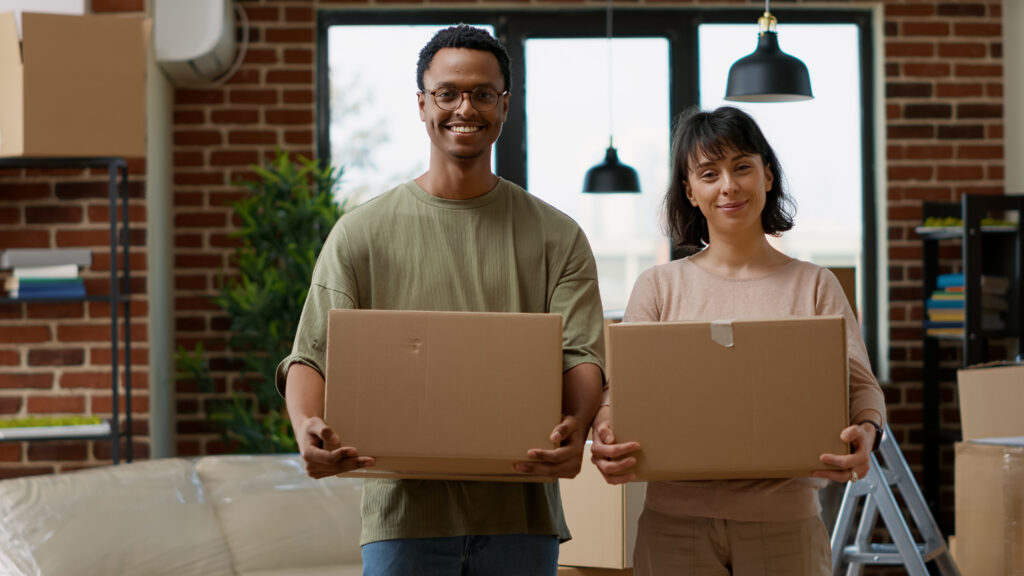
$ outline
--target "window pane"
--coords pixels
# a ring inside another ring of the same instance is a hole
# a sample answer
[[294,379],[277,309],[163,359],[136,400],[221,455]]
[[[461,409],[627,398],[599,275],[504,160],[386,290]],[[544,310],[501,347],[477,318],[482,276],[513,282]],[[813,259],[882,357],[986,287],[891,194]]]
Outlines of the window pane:
[[[613,39],[610,48],[607,39],[530,39],[525,42],[527,141],[527,179],[529,191],[574,218],[587,234],[597,261],[602,302],[606,309],[623,309],[636,278],[644,269],[669,259],[669,244],[659,218],[659,207],[668,181],[670,128],[668,42],[665,38]],[[620,160],[639,172],[642,194],[582,194],[585,171],[604,159],[611,129]],[[614,83],[609,89],[609,67]]]
[[757,26],[702,24],[699,29],[701,107],[708,109],[728,104],[742,108],[757,120],[777,153],[784,170],[788,189],[798,204],[795,227],[778,239],[772,239],[773,244],[789,255],[825,266],[861,266],[863,217],[862,151],[859,40],[857,26],[850,24],[779,25],[780,47],[787,53],[799,58],[807,65],[815,98],[809,101],[788,103],[737,103],[724,101],[727,73],[733,62],[753,51],[757,42]]
[[[418,114],[417,99],[416,68],[419,51],[435,33],[448,25],[395,25],[391,26],[333,25],[328,30],[328,75],[330,90],[330,148],[332,164],[344,169],[339,193],[355,202],[365,201],[425,172],[429,164],[430,142]],[[491,26],[480,25],[485,29],[493,33]]]

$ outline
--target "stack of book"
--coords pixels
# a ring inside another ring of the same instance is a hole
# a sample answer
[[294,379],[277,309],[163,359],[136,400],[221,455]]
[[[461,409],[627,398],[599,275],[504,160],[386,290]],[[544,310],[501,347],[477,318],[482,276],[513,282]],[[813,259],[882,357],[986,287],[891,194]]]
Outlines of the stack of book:
[[948,335],[953,336],[962,336],[964,332],[965,309],[964,304],[964,274],[942,274],[937,277],[937,288],[926,302],[926,309],[927,319],[924,324],[927,335],[932,336]]
[[13,269],[13,274],[3,282],[9,297],[22,300],[45,299],[71,299],[84,297],[86,292],[83,280],[79,275],[79,268],[90,266],[92,262],[92,251],[87,249],[8,249],[0,253],[0,268]]
[[[925,323],[926,334],[930,336],[963,336],[965,323],[965,295],[963,274],[943,274],[937,278],[937,290],[933,291],[926,303],[927,319]],[[1006,329],[1006,324],[1002,314],[1008,310],[1007,294],[1009,289],[1009,280],[1003,276],[981,275],[980,280],[981,302],[981,329],[987,331],[997,331]]]

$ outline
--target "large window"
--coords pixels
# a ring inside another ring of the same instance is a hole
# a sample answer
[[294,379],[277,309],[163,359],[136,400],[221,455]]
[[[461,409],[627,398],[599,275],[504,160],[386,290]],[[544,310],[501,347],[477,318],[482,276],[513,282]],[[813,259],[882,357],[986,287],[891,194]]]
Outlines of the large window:
[[[664,234],[660,209],[668,178],[671,119],[689,106],[713,107],[722,104],[726,74],[730,64],[756,47],[757,9],[616,8],[613,41],[607,42],[604,9],[577,9],[474,11],[429,10],[403,11],[324,10],[319,15],[318,88],[319,153],[346,169],[342,190],[362,201],[425,171],[429,146],[415,103],[415,62],[419,49],[439,27],[467,21],[494,30],[511,54],[513,78],[509,116],[494,155],[496,172],[574,217],[588,234],[597,258],[605,309],[622,308],[638,273],[673,256]],[[871,12],[865,9],[833,10],[787,8],[779,14],[781,47],[808,63],[816,100],[801,103],[740,105],[758,119],[779,154],[790,189],[798,201],[797,226],[776,244],[788,254],[827,266],[857,266],[860,307],[867,348],[875,361],[879,319],[876,298],[872,93]],[[584,172],[602,159],[611,132],[621,160],[639,170],[643,194],[598,197],[581,193]]]

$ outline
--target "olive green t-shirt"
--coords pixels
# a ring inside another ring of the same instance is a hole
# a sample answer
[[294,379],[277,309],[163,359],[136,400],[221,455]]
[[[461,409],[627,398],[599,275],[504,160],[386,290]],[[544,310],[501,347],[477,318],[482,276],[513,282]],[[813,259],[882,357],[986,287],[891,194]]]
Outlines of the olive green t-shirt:
[[[572,219],[503,178],[487,194],[468,200],[447,200],[430,195],[411,180],[349,212],[339,220],[326,241],[315,269],[291,354],[279,364],[276,386],[283,392],[288,366],[299,361],[324,375],[328,310],[349,308],[407,310],[561,313],[563,320],[563,371],[585,362],[603,366],[602,313],[595,262],[585,234]],[[361,543],[400,538],[446,537],[473,534],[552,534],[566,540],[569,536],[562,511],[557,483],[527,483],[367,479],[364,486]]]

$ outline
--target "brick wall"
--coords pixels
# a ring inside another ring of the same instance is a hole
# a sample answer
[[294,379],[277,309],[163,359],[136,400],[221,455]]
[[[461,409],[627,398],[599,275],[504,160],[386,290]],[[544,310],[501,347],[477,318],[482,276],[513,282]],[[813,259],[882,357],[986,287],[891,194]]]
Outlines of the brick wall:
[[[921,393],[921,243],[912,228],[919,223],[923,200],[956,201],[965,193],[1001,194],[1003,190],[1002,57],[1001,3],[912,1],[885,3],[884,46],[888,173],[888,254],[891,381],[886,388],[892,424],[912,466],[920,463],[920,438],[912,431],[920,427]],[[388,2],[309,0],[252,0],[239,2],[249,14],[251,44],[244,66],[231,81],[219,88],[177,91],[174,112],[174,253],[177,344],[189,347],[200,340],[215,355],[223,351],[227,321],[209,302],[232,250],[229,202],[240,194],[230,183],[246,173],[248,165],[272,153],[276,147],[312,156],[314,148],[314,86],[315,10],[368,6],[401,6]],[[84,342],[64,339],[60,326],[103,326],[95,311],[78,305],[42,307],[16,305],[0,308],[0,414],[23,414],[32,409],[94,412],[103,398],[103,336]],[[62,187],[87,187],[90,175],[3,174],[0,178],[0,247],[83,242],[102,253],[105,233],[74,240],[60,232],[100,230],[102,205],[96,196],[61,196]],[[71,443],[57,447],[0,445],[0,474],[36,473],[93,462],[103,455]],[[178,453],[188,455],[219,452],[225,449],[204,415],[210,398],[185,383],[177,389]],[[135,356],[140,406],[139,442],[145,444],[145,278],[142,261],[137,265],[139,342]],[[953,381],[959,355],[955,346],[944,348],[943,425],[956,428],[958,420]],[[141,0],[93,1],[105,10],[141,10]],[[951,506],[952,455],[944,453],[943,482]],[[227,391],[237,384],[237,374],[217,372],[218,390]],[[959,248],[952,243],[943,249],[945,270],[959,259]],[[142,223],[144,207],[141,191],[132,199],[134,221]],[[431,2],[431,6],[487,7],[488,2]],[[72,387],[71,372],[98,387]],[[141,169],[135,164],[132,177],[141,187]],[[139,238],[138,258],[145,258],[144,238]],[[672,0],[656,0],[657,6],[670,5]],[[33,359],[51,363],[47,366],[33,364]]]

